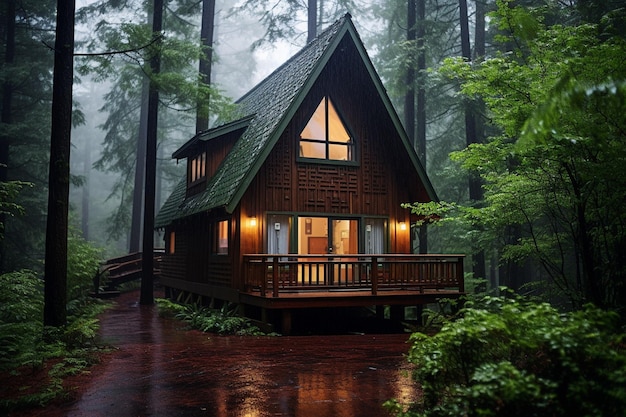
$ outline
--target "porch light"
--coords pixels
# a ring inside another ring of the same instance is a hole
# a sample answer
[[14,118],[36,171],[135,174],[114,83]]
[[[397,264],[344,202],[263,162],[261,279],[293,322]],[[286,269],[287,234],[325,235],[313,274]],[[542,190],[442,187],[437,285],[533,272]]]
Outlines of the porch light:
[[250,219],[250,226],[252,227],[256,227],[257,225],[257,220],[256,216],[252,216]]
[[399,227],[401,231],[405,231],[407,228],[406,223],[404,222],[400,222],[399,225]]

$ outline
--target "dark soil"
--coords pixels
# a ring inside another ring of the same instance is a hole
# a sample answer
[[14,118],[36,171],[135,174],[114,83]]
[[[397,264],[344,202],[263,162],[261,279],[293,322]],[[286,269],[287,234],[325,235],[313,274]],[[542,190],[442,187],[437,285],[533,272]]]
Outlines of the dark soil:
[[[114,347],[111,352],[102,354],[100,363],[90,368],[87,373],[68,378],[64,383],[69,395],[45,407],[13,412],[9,416],[90,416],[183,416],[256,417],[274,416],[315,417],[388,416],[381,404],[392,398],[408,401],[415,399],[416,392],[410,377],[410,367],[404,356],[408,350],[408,334],[309,335],[284,337],[218,336],[184,329],[181,322],[160,318],[155,307],[139,306],[138,293],[126,293],[116,299],[116,306],[101,316],[101,342]],[[23,386],[26,378],[34,389],[45,380],[45,369],[25,374],[15,386]]]

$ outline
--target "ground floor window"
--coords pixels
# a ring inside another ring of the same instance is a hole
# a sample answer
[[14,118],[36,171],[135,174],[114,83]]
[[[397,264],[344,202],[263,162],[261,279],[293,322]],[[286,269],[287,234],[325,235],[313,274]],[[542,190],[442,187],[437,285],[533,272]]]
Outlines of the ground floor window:
[[290,252],[290,238],[291,232],[292,216],[287,215],[273,214],[268,216],[267,248],[267,253],[272,254],[286,254]]
[[169,234],[167,245],[167,253],[170,254],[174,254],[175,252],[175,231],[171,231]]
[[224,255],[228,254],[229,244],[229,220],[224,220],[218,222],[214,224],[213,238],[213,253],[215,254]]

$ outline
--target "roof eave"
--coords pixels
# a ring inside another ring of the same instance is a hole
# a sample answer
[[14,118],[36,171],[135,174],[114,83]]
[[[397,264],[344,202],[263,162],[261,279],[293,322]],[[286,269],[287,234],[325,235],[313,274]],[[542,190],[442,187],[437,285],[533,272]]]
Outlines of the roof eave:
[[255,115],[250,115],[240,119],[198,133],[172,154],[172,159],[181,159],[189,156],[188,152],[194,145],[200,141],[208,141],[232,132],[244,128],[248,126]]

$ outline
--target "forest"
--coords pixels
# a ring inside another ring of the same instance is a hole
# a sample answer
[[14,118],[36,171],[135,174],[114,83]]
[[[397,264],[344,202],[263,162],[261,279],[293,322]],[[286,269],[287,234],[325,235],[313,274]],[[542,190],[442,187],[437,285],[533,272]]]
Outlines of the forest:
[[[626,1],[606,0],[128,0],[4,0],[0,12],[2,98],[0,132],[0,345],[8,347],[0,355],[1,369],[38,360],[42,354],[23,347],[45,344],[41,337],[67,339],[71,320],[86,311],[101,311],[85,301],[93,286],[92,278],[103,259],[163,246],[163,236],[153,230],[154,215],[186,168],[169,157],[185,141],[235,110],[233,102],[338,18],[349,12],[441,201],[425,204],[406,202],[405,207],[425,219],[412,227],[415,253],[466,253],[466,276],[470,293],[463,309],[450,308],[451,319],[432,312],[431,320],[444,320],[436,338],[415,332],[409,358],[421,367],[415,378],[424,388],[424,402],[410,407],[391,402],[387,406],[398,415],[622,415],[626,397],[623,388],[626,372],[623,331],[626,320],[626,176]],[[97,327],[93,318],[80,324],[79,340]]]

